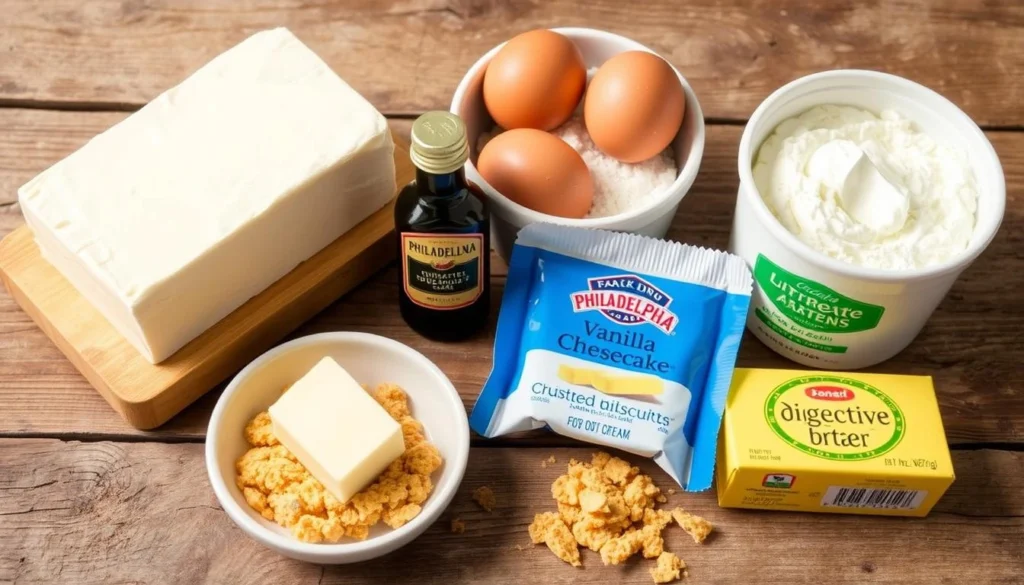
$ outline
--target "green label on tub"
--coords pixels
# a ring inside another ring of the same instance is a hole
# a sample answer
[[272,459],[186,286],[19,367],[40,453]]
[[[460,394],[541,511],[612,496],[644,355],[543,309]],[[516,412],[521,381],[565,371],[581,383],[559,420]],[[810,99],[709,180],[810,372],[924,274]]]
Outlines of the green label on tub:
[[760,321],[775,333],[788,340],[793,343],[822,352],[842,354],[847,352],[847,346],[838,346],[820,343],[802,338],[787,331],[772,321],[770,317],[761,309],[757,308],[754,313]]
[[828,287],[790,272],[777,265],[763,255],[759,255],[755,264],[754,275],[759,285],[777,309],[796,324],[813,331],[828,333],[851,333],[869,330],[877,326],[884,311],[884,307],[861,302],[843,295]]

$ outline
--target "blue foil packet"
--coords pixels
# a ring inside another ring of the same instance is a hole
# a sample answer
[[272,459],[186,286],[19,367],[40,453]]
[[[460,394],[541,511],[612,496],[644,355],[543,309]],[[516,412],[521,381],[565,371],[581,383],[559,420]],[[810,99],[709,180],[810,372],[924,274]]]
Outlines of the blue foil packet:
[[727,253],[634,235],[536,223],[521,230],[513,250],[497,328],[493,367],[470,417],[471,428],[487,438],[546,426],[559,434],[653,458],[684,490],[697,491],[711,488],[720,425],[748,309],[753,282],[744,260]]

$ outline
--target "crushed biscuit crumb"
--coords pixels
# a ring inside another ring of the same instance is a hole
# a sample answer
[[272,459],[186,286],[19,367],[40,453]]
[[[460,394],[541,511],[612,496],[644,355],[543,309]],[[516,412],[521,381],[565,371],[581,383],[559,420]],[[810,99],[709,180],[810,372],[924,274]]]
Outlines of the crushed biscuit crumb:
[[681,528],[693,537],[694,541],[698,544],[702,544],[708,536],[713,531],[713,525],[702,517],[693,515],[687,512],[682,508],[676,507],[671,513],[673,518]]
[[[672,511],[657,509],[656,505],[667,502],[667,498],[649,476],[641,474],[639,468],[607,453],[600,452],[593,455],[590,464],[570,459],[565,473],[554,480],[551,487],[552,498],[557,502],[557,512],[538,513],[529,529],[532,543],[546,543],[554,554],[567,563],[580,567],[579,546],[598,552],[604,565],[620,565],[638,553],[649,559],[657,559],[656,566],[649,570],[657,583],[666,583],[686,576],[685,563],[672,553],[666,551],[662,531],[674,521],[701,543],[711,530],[711,524],[678,508]],[[666,492],[673,495],[676,490],[670,489]]]
[[450,531],[455,534],[463,534],[465,531],[465,523],[460,519],[456,518],[451,520],[450,525]]
[[664,541],[662,535],[662,531],[663,527],[659,527],[655,524],[646,525],[641,529],[642,553],[643,557],[649,559],[659,557],[664,551]]
[[608,497],[599,492],[586,489],[579,493],[578,497],[580,508],[584,513],[593,514],[601,513],[606,514],[610,513],[610,508],[608,504]]
[[670,552],[665,552],[660,554],[657,559],[656,566],[650,569],[650,573],[653,578],[655,584],[665,584],[679,579],[686,576],[685,563],[674,554]]
[[667,525],[671,523],[673,519],[670,511],[664,510],[658,510],[651,508],[645,510],[643,521],[644,526],[655,525],[660,529],[664,529]]
[[602,561],[605,565],[616,565],[621,564],[640,551],[643,545],[643,540],[640,531],[631,529],[620,536],[608,540],[600,549],[600,554]]
[[279,442],[272,432],[272,424],[269,416],[269,412],[265,411],[256,415],[246,426],[244,430],[244,436],[249,445],[256,447],[270,447],[278,445]]
[[496,506],[496,498],[492,489],[487,486],[482,486],[473,491],[472,498],[483,509],[488,512],[492,512]]
[[274,436],[269,414],[265,411],[258,414],[246,425],[243,434],[251,448],[236,461],[236,482],[248,504],[265,518],[291,530],[296,539],[306,542],[337,542],[346,537],[363,540],[369,536],[369,529],[381,521],[394,529],[404,525],[420,513],[422,505],[434,488],[430,475],[442,465],[442,458],[437,448],[426,440],[422,425],[411,416],[407,394],[396,385],[381,384],[371,394],[402,427],[406,449],[372,484],[343,504],[322,486]]
[[558,558],[575,567],[582,566],[577,543],[569,529],[558,514],[551,512],[537,514],[529,528],[530,540],[535,544],[544,543]]

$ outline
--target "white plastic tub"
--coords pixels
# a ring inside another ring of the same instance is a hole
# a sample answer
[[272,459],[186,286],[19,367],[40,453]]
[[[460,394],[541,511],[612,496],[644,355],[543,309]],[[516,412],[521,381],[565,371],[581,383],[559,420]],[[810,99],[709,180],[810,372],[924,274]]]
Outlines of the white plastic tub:
[[[747,327],[768,346],[785,357],[811,367],[831,369],[858,369],[887,360],[911,343],[959,275],[991,242],[1002,220],[1005,204],[1005,184],[1001,165],[992,146],[977,125],[954,104],[924,86],[896,76],[871,71],[839,70],[811,75],[789,83],[772,94],[755,111],[742,135],[738,160],[740,185],[729,250],[747,260],[755,275],[755,288]],[[769,210],[755,186],[751,166],[759,146],[780,122],[820,104],[845,104],[873,111],[893,110],[914,122],[917,128],[943,143],[959,146],[967,150],[980,193],[975,228],[969,247],[956,258],[925,269],[894,271],[866,268],[842,262],[810,248],[785,229]],[[817,303],[824,302],[840,312],[845,322],[823,324],[808,321],[776,298],[801,302],[789,285]]]
[[[667,232],[680,201],[694,183],[703,154],[705,134],[702,110],[692,89],[684,77],[673,67],[684,89],[686,100],[685,117],[673,144],[678,172],[677,178],[663,196],[645,206],[609,217],[588,219],[572,219],[553,216],[531,210],[512,201],[490,186],[478,173],[475,164],[478,153],[476,146],[480,134],[493,128],[494,122],[487,112],[482,97],[482,82],[487,65],[504,43],[486,53],[469,69],[457,87],[449,110],[460,116],[466,124],[471,157],[466,166],[467,178],[481,187],[488,197],[491,213],[492,247],[507,261],[519,229],[531,223],[542,222],[581,227],[597,228],[628,232],[662,238]],[[598,67],[611,57],[623,52],[640,50],[655,53],[650,49],[630,39],[603,31],[585,28],[556,28],[551,29],[569,38],[580,48],[586,68]]]

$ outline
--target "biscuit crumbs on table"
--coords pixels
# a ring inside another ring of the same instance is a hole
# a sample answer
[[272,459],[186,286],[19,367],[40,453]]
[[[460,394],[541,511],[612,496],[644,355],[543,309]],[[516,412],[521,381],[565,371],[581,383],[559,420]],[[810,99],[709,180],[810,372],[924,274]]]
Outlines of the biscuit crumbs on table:
[[558,558],[575,567],[582,566],[577,543],[565,522],[555,512],[546,512],[541,514],[537,514],[533,522],[529,527],[530,540],[535,544],[544,543]]
[[343,504],[309,473],[273,434],[270,415],[265,411],[258,414],[245,426],[244,437],[251,447],[236,463],[236,482],[247,503],[265,518],[291,530],[294,537],[301,541],[315,543],[323,542],[334,543],[346,537],[361,540],[367,539],[371,527],[381,521],[395,530],[416,517],[433,489],[430,475],[442,465],[442,458],[437,448],[426,440],[422,424],[411,416],[407,394],[396,385],[382,384],[371,393],[373,397],[401,427],[406,449],[375,481]]
[[495,495],[492,489],[488,486],[482,486],[474,490],[472,497],[477,504],[487,512],[492,512],[496,506],[497,503]]
[[694,541],[698,544],[702,544],[713,529],[712,524],[706,520],[700,517],[689,513],[682,509],[677,507],[671,513],[672,517],[681,528],[693,537]]
[[702,542],[713,528],[710,523],[679,508],[670,511],[655,508],[667,500],[649,476],[640,474],[639,469],[619,458],[600,452],[593,455],[591,464],[570,460],[566,473],[553,482],[551,490],[559,511],[538,513],[528,530],[533,544],[544,543],[558,558],[575,567],[582,566],[579,547],[583,546],[599,554],[604,565],[620,565],[638,553],[649,559],[659,559],[650,572],[656,583],[666,583],[685,576],[685,562],[666,550],[662,531],[674,522],[692,535],[695,541]]
[[688,576],[685,562],[678,558],[674,553],[668,552],[663,552],[658,558],[655,566],[649,570],[655,583],[661,584],[671,582]]
[[454,534],[464,534],[466,526],[464,521],[460,519],[456,518],[451,520],[450,525],[450,531]]

